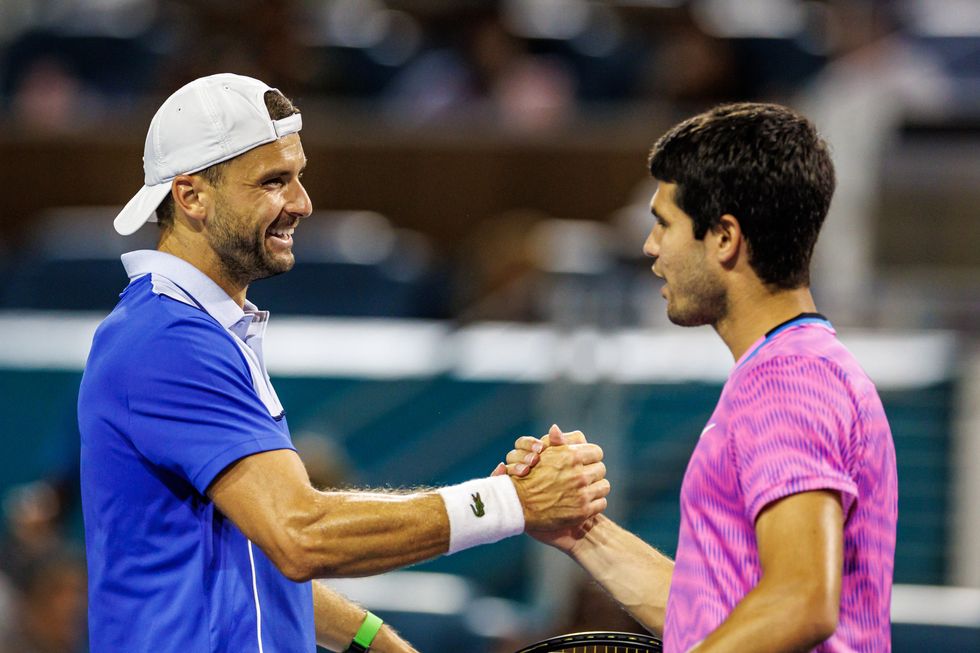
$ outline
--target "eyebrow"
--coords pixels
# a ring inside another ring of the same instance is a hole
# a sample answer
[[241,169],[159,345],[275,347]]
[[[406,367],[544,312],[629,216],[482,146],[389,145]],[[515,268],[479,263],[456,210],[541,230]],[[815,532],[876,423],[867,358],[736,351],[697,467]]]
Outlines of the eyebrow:
[[[264,172],[258,176],[262,179],[267,179],[282,176],[289,176],[293,175],[293,171],[290,169],[284,168],[280,168]],[[297,174],[300,175],[304,172],[307,166],[305,161],[303,165],[300,169]]]
[[662,222],[666,222],[666,221],[662,215],[657,212],[655,208],[651,205],[650,210],[651,215],[657,220]]

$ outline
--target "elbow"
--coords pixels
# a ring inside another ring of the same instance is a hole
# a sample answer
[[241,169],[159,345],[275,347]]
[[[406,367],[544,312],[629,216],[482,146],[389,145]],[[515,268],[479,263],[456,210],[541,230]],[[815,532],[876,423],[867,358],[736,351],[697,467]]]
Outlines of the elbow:
[[285,562],[283,563],[276,563],[281,573],[289,580],[296,583],[302,583],[312,580],[318,576],[312,572],[311,567]]
[[814,627],[814,644],[822,643],[834,635],[838,626],[838,617],[836,609],[832,615],[828,614],[817,620]]
[[807,639],[811,647],[820,644],[833,636],[836,631],[838,623],[836,617],[831,618],[827,617],[816,617],[809,625],[807,629]]
[[327,578],[351,575],[351,566],[354,560],[349,554],[345,555],[343,546],[338,546],[337,537],[333,537],[329,541],[323,536],[324,530],[315,525],[320,521],[315,514],[297,514],[283,520],[273,551],[268,554],[270,558],[284,576],[295,582],[304,582],[318,578]]
[[805,621],[802,629],[806,635],[807,642],[810,647],[816,646],[833,636],[837,629],[839,618],[839,594],[822,588],[805,593],[805,604],[798,613]]
[[265,553],[284,576],[294,582],[305,582],[324,575],[327,566],[321,558],[323,552],[318,550],[316,539],[313,535],[312,522],[304,515],[297,514],[281,522],[275,540]]
[[298,583],[306,582],[318,577],[314,567],[306,562],[291,556],[289,557],[274,561],[277,567],[284,576],[291,581]]
[[317,577],[319,569],[314,560],[309,547],[304,546],[301,536],[285,534],[277,544],[274,550],[269,552],[269,557],[283,575],[293,582],[305,582]]

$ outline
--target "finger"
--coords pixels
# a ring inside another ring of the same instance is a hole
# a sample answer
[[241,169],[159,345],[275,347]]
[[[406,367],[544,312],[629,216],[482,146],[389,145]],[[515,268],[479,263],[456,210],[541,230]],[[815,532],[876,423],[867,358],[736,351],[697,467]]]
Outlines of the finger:
[[564,435],[559,427],[554,423],[549,430],[548,437],[543,440],[547,440],[548,444],[552,446],[558,446],[566,443]]
[[604,463],[600,462],[584,465],[583,472],[588,483],[590,485],[605,478],[606,470]]
[[606,479],[602,479],[591,484],[588,488],[591,494],[591,500],[607,497],[611,490],[611,483]]
[[589,505],[589,518],[593,517],[605,511],[608,505],[607,499],[603,497],[593,500]]
[[530,466],[529,465],[522,463],[517,464],[507,464],[507,473],[512,476],[521,477],[526,476],[530,470]]
[[507,473],[507,466],[503,463],[498,463],[498,464],[493,471],[490,476],[493,477],[503,475]]
[[599,462],[603,459],[603,452],[600,446],[589,443],[584,444],[577,444],[569,445],[575,453],[577,461],[584,465]]
[[533,453],[529,453],[523,450],[512,450],[507,455],[505,459],[507,464],[516,464],[523,463],[531,467],[537,464],[540,459],[540,455]]
[[565,442],[571,444],[583,444],[588,442],[584,434],[580,430],[569,432],[564,432],[563,434]]
[[514,447],[520,450],[529,451],[539,453],[548,445],[546,437],[543,443],[541,439],[530,436],[522,436],[516,440]]

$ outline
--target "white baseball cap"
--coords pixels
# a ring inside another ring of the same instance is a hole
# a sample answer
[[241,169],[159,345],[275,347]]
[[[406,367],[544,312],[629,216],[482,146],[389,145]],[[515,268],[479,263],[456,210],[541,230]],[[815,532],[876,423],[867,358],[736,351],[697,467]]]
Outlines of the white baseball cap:
[[237,156],[256,147],[300,131],[303,121],[298,113],[279,120],[271,119],[264,101],[266,91],[279,91],[258,80],[240,75],[223,73],[197,79],[180,88],[163,103],[151,121],[144,148],[144,185],[115,218],[113,227],[122,235],[132,234],[148,221],[156,221],[156,208],[171,190],[171,182],[177,175],[194,173]]

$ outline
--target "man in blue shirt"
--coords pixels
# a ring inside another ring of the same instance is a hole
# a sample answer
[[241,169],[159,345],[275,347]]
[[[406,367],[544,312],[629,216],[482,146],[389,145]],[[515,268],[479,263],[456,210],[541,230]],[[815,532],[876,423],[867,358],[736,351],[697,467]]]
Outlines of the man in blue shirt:
[[[250,282],[291,269],[293,231],[313,209],[300,179],[307,162],[299,136],[301,115],[283,95],[258,80],[227,74],[197,79],[167,99],[152,120],[144,153],[145,185],[115,219],[116,230],[127,235],[153,219],[161,224],[157,251],[130,252],[122,258],[131,282],[95,335],[79,394],[82,488],[89,570],[90,632],[92,651],[313,653],[316,643],[340,651],[358,631],[358,651],[364,650],[363,632],[378,629],[362,610],[310,578],[374,574],[533,529],[554,529],[577,524],[603,510],[609,488],[599,448],[589,443],[547,448],[532,475],[518,480],[503,474],[433,491],[399,495],[363,492],[320,492],[313,488],[291,442],[283,409],[266,372],[262,342],[269,315],[245,299]],[[414,650],[385,625],[369,644],[372,651],[402,653]]]

